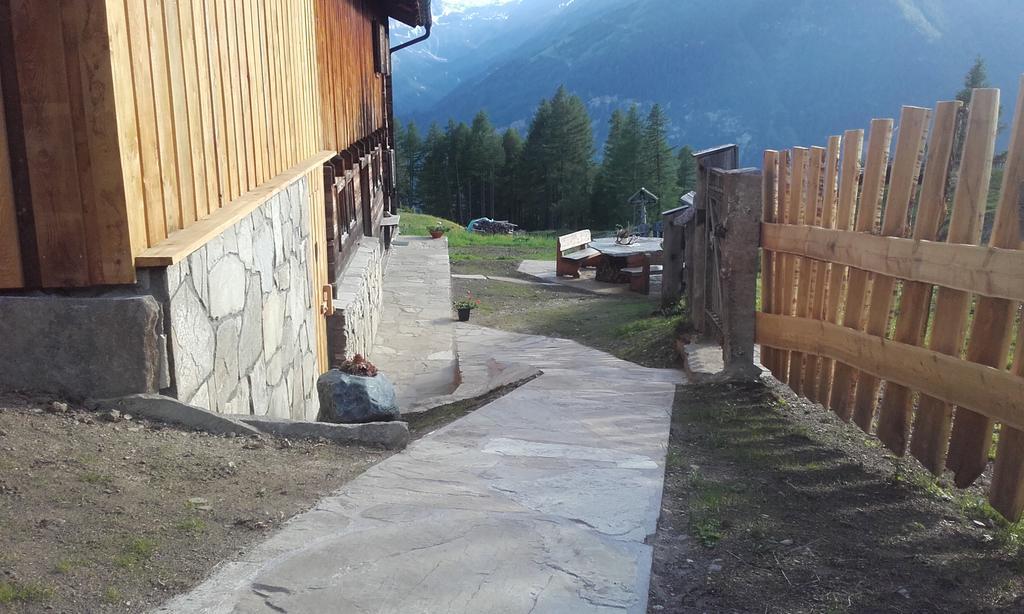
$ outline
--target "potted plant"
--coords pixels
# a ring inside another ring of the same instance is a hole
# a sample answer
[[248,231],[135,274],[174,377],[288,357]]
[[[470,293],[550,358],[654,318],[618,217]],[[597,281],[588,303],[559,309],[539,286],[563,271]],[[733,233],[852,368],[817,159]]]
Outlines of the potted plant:
[[428,228],[430,235],[433,239],[438,239],[444,236],[448,229],[447,227],[443,225],[439,220],[434,225]]
[[453,308],[457,311],[459,321],[464,322],[468,321],[472,310],[480,306],[480,301],[472,296],[471,292],[467,292],[465,297],[461,299],[453,301]]

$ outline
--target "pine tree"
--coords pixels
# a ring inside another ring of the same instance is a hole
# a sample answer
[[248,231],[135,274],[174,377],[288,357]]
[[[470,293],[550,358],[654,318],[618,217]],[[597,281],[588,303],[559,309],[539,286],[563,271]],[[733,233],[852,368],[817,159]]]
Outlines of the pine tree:
[[987,75],[987,71],[984,59],[980,56],[977,56],[972,66],[966,75],[964,81],[964,87],[956,95],[956,99],[962,102],[967,106],[970,102],[973,89],[990,87]]
[[446,131],[447,158],[449,182],[449,188],[454,198],[453,208],[448,217],[461,223],[468,222],[468,218],[472,194],[467,188],[470,180],[472,163],[469,157],[470,128],[463,122],[457,123],[450,119]]
[[633,215],[628,198],[643,186],[645,174],[641,158],[643,138],[643,126],[638,109],[634,104],[625,114],[618,110],[613,113],[608,140],[605,144],[604,156],[595,187],[592,208],[595,222],[606,228],[616,225],[626,225],[632,222]]
[[694,150],[687,145],[680,148],[678,152],[678,160],[677,183],[679,188],[680,194],[685,194],[696,189],[697,175],[697,165],[696,160],[693,156]]
[[[467,157],[469,168],[467,191],[472,195],[471,202],[477,203],[477,213],[481,216],[495,216],[495,183],[498,171],[505,160],[500,138],[485,112],[481,110],[475,117],[470,130]],[[470,207],[469,218],[478,217]]]
[[523,141],[518,131],[512,128],[508,128],[502,137],[503,163],[498,174],[496,205],[496,217],[510,220],[514,223],[520,223],[522,216],[522,206],[520,169],[523,147]]
[[[643,173],[643,186],[660,198],[657,207],[664,209],[673,208],[679,197],[677,162],[674,153],[667,140],[668,119],[664,114],[660,105],[654,104],[644,124],[640,156]],[[648,211],[648,220],[654,220],[659,211]]]
[[453,210],[453,196],[449,174],[448,145],[447,136],[435,122],[430,128],[423,146],[424,157],[422,169],[418,186],[418,193],[422,200],[426,212],[445,217],[450,216]]
[[577,227],[588,222],[594,148],[591,122],[585,106],[579,97],[569,94],[562,85],[550,101],[542,101],[533,119],[524,147],[523,162],[524,193],[526,209],[524,220],[530,227],[553,229]]
[[411,207],[423,204],[418,194],[418,180],[424,157],[423,143],[416,124],[410,120],[407,127],[403,127],[399,122],[396,127],[396,181],[400,199],[402,204],[407,207]]

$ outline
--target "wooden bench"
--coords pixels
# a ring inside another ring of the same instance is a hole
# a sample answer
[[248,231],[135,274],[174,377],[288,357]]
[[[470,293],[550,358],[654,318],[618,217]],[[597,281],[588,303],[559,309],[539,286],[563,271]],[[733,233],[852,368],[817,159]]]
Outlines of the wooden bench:
[[630,290],[647,295],[650,293],[650,278],[653,276],[658,276],[662,275],[663,267],[660,265],[653,265],[648,262],[641,266],[629,267],[621,269],[621,272],[629,276]]
[[588,246],[592,239],[590,230],[582,230],[559,237],[557,242],[556,263],[556,276],[570,276],[576,278],[580,278],[579,269],[588,266],[595,266],[601,257],[601,252]]

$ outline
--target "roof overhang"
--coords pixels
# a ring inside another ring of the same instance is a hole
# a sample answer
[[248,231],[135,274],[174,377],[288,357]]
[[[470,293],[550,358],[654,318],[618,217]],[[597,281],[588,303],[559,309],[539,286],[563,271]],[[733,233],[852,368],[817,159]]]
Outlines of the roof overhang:
[[411,27],[426,27],[430,25],[431,21],[431,0],[383,0],[382,3],[388,16],[397,20]]

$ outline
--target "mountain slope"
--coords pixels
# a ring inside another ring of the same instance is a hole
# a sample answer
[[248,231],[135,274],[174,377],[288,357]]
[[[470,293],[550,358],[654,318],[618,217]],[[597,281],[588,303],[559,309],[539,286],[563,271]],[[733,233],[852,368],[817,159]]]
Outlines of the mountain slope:
[[[685,0],[578,0],[564,7],[554,0],[527,0],[513,5],[540,19],[524,30],[514,13],[484,41],[503,41],[489,51],[472,51],[473,60],[452,60],[444,73],[458,77],[434,89],[435,103],[411,104],[407,90],[396,87],[396,113],[421,122],[467,119],[484,107],[498,126],[525,126],[537,102],[563,83],[587,102],[600,140],[612,110],[635,101],[645,107],[661,101],[672,122],[672,144],[690,143],[697,147],[735,141],[743,146],[743,163],[757,163],[762,148],[822,143],[827,136],[847,128],[866,126],[872,117],[897,115],[901,104],[933,105],[936,100],[952,97],[976,54],[986,58],[992,85],[1003,88],[1004,107],[1011,107],[1017,91],[1017,75],[1024,71],[1024,14],[1016,0],[862,0],[850,2],[731,0],[704,2]],[[422,65],[416,80],[433,83],[437,73]],[[418,70],[405,63],[398,70]],[[541,7],[556,7],[541,16]]]

